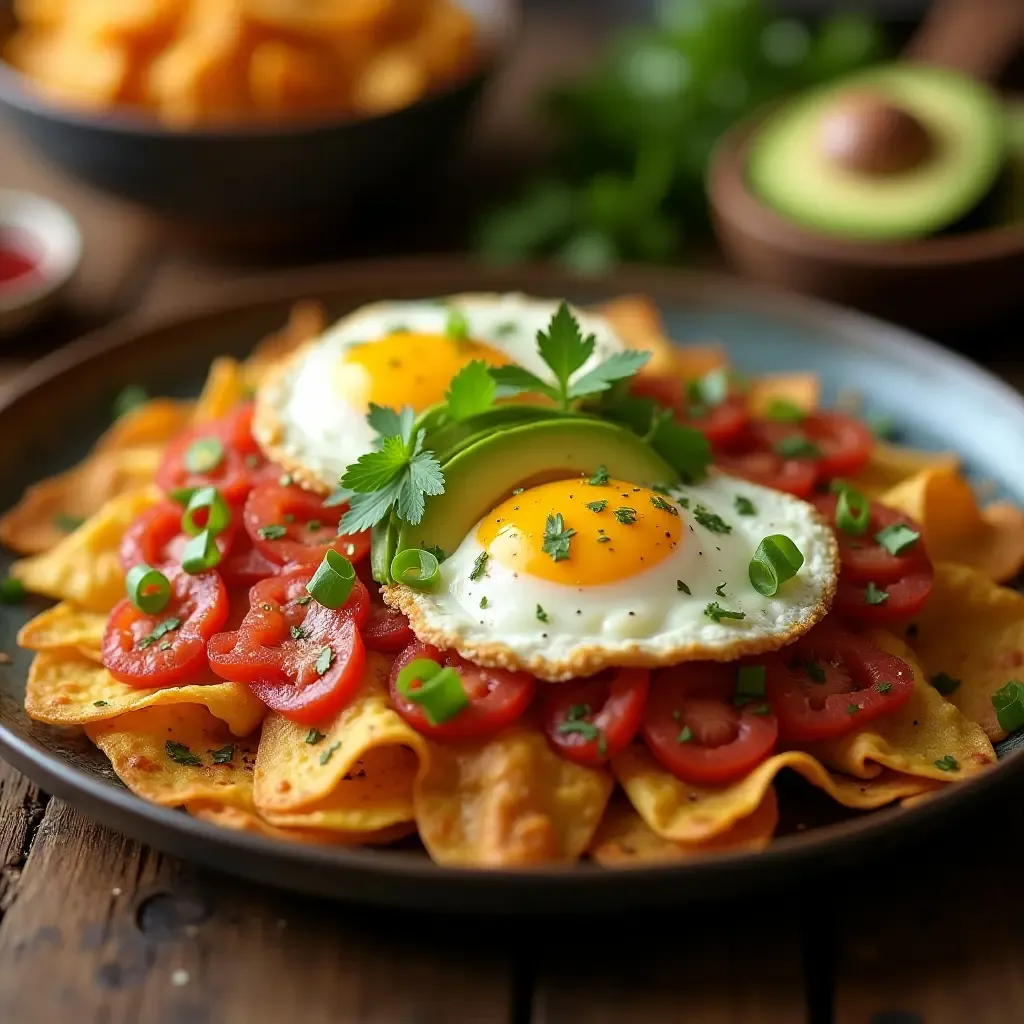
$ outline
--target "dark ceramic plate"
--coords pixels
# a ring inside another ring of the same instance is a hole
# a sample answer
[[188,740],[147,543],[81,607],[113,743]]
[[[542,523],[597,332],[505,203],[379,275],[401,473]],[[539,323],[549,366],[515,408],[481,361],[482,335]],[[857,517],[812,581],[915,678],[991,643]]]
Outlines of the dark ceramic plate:
[[[910,444],[958,450],[974,475],[994,481],[1004,495],[1024,504],[1024,399],[963,359],[893,327],[842,310],[720,278],[634,270],[603,280],[582,282],[546,269],[492,271],[435,260],[315,270],[234,288],[217,309],[189,318],[153,324],[127,323],[94,335],[40,362],[9,391],[0,409],[0,506],[10,505],[28,482],[73,464],[108,423],[110,400],[125,383],[142,382],[154,393],[195,394],[211,358],[223,352],[243,356],[258,338],[281,325],[293,300],[308,296],[322,298],[333,317],[377,298],[425,297],[470,290],[521,290],[585,303],[629,291],[653,295],[676,339],[722,339],[740,367],[747,370],[814,369],[823,377],[826,403],[833,402],[840,388],[862,392],[868,409],[890,414]],[[997,769],[915,807],[849,817],[796,780],[783,780],[783,825],[778,840],[763,853],[716,856],[674,866],[607,871],[590,864],[530,871],[470,872],[436,867],[419,848],[346,850],[304,847],[231,832],[137,799],[112,775],[104,757],[83,739],[28,721],[21,708],[28,657],[14,647],[15,630],[42,605],[0,608],[0,649],[12,652],[14,663],[0,670],[0,753],[47,791],[67,799],[103,823],[170,852],[263,882],[361,902],[474,913],[532,913],[647,908],[721,897],[747,887],[772,885],[816,871],[848,868],[930,826],[940,827],[1024,774],[1024,756],[1005,745]]]

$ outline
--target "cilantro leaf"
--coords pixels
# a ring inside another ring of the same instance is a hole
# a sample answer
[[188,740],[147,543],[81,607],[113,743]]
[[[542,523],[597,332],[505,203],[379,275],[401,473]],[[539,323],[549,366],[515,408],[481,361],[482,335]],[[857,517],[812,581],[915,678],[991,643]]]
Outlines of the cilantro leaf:
[[570,311],[567,303],[562,301],[550,322],[547,331],[539,331],[537,335],[538,347],[541,356],[555,375],[563,401],[568,395],[568,384],[570,376],[584,365],[593,353],[596,342],[594,335],[583,336],[578,322]]
[[431,452],[417,452],[409,462],[407,479],[402,486],[398,496],[396,508],[399,518],[413,525],[418,524],[422,519],[425,509],[425,497],[438,495],[444,492],[444,476],[440,465]]
[[651,426],[645,440],[678,474],[685,483],[693,483],[703,479],[711,462],[710,444],[701,432],[675,422],[669,409],[664,414],[658,416]]
[[487,364],[481,360],[474,360],[466,365],[452,378],[446,397],[448,415],[453,419],[460,422],[491,408],[497,396],[497,384],[489,372]]
[[405,407],[400,413],[389,407],[381,406],[370,402],[367,422],[377,435],[376,441],[379,442],[386,438],[396,436],[405,440],[410,435],[414,418],[413,410],[409,407]]
[[610,389],[613,383],[633,376],[647,363],[651,356],[649,351],[633,351],[617,352],[583,375],[568,387],[567,397],[571,400],[606,391]]
[[408,463],[409,458],[406,445],[400,436],[395,435],[384,438],[379,450],[362,455],[354,464],[349,466],[341,479],[341,486],[357,493],[368,493],[380,490],[395,480]]
[[524,368],[512,365],[497,367],[491,367],[488,372],[491,377],[497,385],[497,392],[496,397],[507,397],[524,392],[538,392],[558,401],[559,395],[558,390]]

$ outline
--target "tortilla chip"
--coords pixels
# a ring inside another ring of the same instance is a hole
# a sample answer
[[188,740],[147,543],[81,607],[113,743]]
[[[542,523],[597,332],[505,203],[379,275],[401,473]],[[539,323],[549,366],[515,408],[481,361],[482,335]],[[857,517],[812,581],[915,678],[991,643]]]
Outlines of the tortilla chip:
[[231,357],[221,356],[212,361],[207,378],[194,410],[194,423],[202,423],[222,418],[232,411],[236,406],[251,397],[251,392],[244,375],[242,364]]
[[881,495],[880,502],[913,517],[921,526],[929,553],[934,561],[956,562],[969,565],[985,573],[997,582],[1003,582],[1016,576],[1024,566],[1024,512],[1005,504],[990,507],[983,512],[969,483],[954,468],[940,467],[924,470]]
[[852,480],[861,491],[872,498],[876,498],[924,470],[944,468],[953,471],[958,470],[960,463],[958,455],[951,452],[930,452],[876,441],[867,464]]
[[17,636],[17,643],[21,648],[34,651],[77,650],[94,662],[100,662],[102,641],[107,619],[106,615],[85,610],[69,602],[61,602],[36,616],[23,626]]
[[203,705],[235,735],[247,735],[259,725],[266,711],[265,707],[244,684],[224,682],[211,675],[194,684],[156,689],[139,689],[120,682],[99,664],[77,651],[63,650],[37,653],[29,670],[25,699],[25,713],[32,719],[56,726],[82,725],[100,722],[145,708],[190,704]]
[[935,567],[935,583],[926,607],[908,634],[910,644],[929,680],[941,673],[959,681],[959,686],[945,697],[971,721],[979,724],[991,740],[998,741],[1006,736],[1005,730],[1000,727],[991,700],[992,695],[1013,678],[1024,681],[1024,595],[996,584],[986,575],[965,565],[938,563]]
[[20,554],[33,555],[48,551],[64,540],[79,522],[96,514],[107,501],[151,483],[162,458],[162,449],[150,446],[108,452],[91,456],[70,471],[43,480],[27,488],[20,502],[0,518],[0,542]]
[[297,302],[291,309],[287,323],[281,330],[270,335],[257,344],[252,353],[242,366],[248,387],[255,389],[262,383],[268,369],[306,342],[320,335],[326,326],[326,313],[321,303],[313,300]]
[[765,375],[752,380],[747,391],[748,405],[754,415],[765,416],[774,402],[781,401],[790,403],[806,413],[812,413],[818,409],[820,402],[820,380],[817,374],[809,372]]
[[150,707],[86,726],[86,734],[108,757],[116,774],[133,793],[147,800],[165,806],[175,807],[194,802],[210,802],[252,812],[252,774],[258,740],[257,734],[239,740],[230,734],[224,724],[204,707],[193,703],[173,706]]
[[755,812],[764,800],[776,775],[784,768],[789,767],[845,807],[863,810],[873,809],[932,788],[932,781],[885,771],[870,779],[855,779],[829,772],[814,756],[802,751],[788,751],[771,756],[743,778],[723,787],[696,786],[685,783],[666,771],[643,746],[634,744],[613,758],[612,767],[631,802],[647,826],[659,837],[681,843],[700,844],[724,833]]
[[763,850],[770,842],[779,818],[775,791],[770,788],[753,814],[737,822],[733,827],[702,844],[687,844],[675,843],[660,837],[650,829],[628,801],[621,796],[613,797],[593,839],[589,852],[592,859],[606,867],[642,866],[654,863],[674,862],[721,852],[742,852]]
[[107,613],[124,595],[124,573],[117,553],[124,534],[131,522],[144,510],[162,499],[161,491],[154,484],[130,491],[108,501],[82,525],[45,553],[13,563],[10,571],[29,591],[59,600],[68,600],[92,611]]
[[289,842],[296,842],[314,845],[384,845],[406,837],[415,831],[414,823],[404,823],[373,833],[348,833],[337,831],[292,828],[286,829],[275,827],[260,817],[257,813],[226,804],[198,801],[187,803],[186,810],[193,816],[221,827]]
[[190,401],[162,398],[158,398],[143,403],[120,416],[96,443],[94,451],[98,453],[148,446],[163,446],[190,425],[193,417],[194,403]]
[[420,837],[435,863],[470,868],[518,867],[576,861],[589,846],[614,786],[607,771],[578,765],[555,754],[540,731],[517,724],[484,743],[452,745],[430,744],[430,755],[416,788],[416,819]]
[[387,657],[370,652],[360,692],[335,718],[312,729],[272,713],[265,719],[255,774],[255,803],[261,815],[272,824],[283,827],[325,828],[356,832],[374,831],[414,819],[413,786],[421,758],[426,755],[426,741],[391,708],[387,685],[391,662]]
[[[909,700],[900,708],[867,724],[864,728],[834,740],[814,744],[810,751],[829,766],[859,778],[868,779],[877,775],[881,766],[898,772],[943,782],[959,782],[995,763],[996,755],[983,729],[965,716],[931,686],[909,647],[896,637],[881,631],[872,631],[864,635],[876,646],[907,662],[914,671],[914,690]],[[939,762],[951,756],[959,767],[953,770],[939,768]]]

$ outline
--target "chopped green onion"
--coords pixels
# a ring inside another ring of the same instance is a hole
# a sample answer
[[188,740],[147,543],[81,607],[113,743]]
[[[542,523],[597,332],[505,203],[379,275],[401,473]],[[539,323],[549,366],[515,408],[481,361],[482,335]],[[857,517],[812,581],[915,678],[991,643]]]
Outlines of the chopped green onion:
[[23,599],[25,592],[24,586],[20,580],[16,578],[8,576],[0,580],[0,604],[17,604]]
[[818,458],[821,454],[819,447],[807,437],[799,434],[794,434],[779,440],[774,446],[775,453],[785,459],[812,458]]
[[806,418],[806,412],[795,403],[787,399],[781,398],[774,398],[769,402],[764,414],[766,419],[777,422],[796,424],[803,422]]
[[[204,487],[195,490],[189,499],[181,520],[181,528],[187,535],[195,537],[205,530],[215,536],[223,532],[231,523],[231,511],[215,487]],[[196,521],[196,513],[203,509],[207,510],[206,522],[202,525]]]
[[458,715],[470,703],[457,669],[442,666],[430,659],[416,659],[402,669],[396,681],[397,690],[405,698],[421,706],[429,723],[434,726],[442,724]]
[[868,528],[871,512],[869,499],[864,495],[852,487],[846,487],[839,491],[835,515],[835,523],[844,533],[855,536],[863,535]]
[[306,587],[306,591],[322,606],[332,609],[337,609],[343,606],[349,597],[355,581],[355,571],[351,563],[336,551],[332,549],[328,549],[319,567]]
[[224,457],[224,447],[220,440],[215,437],[202,437],[193,442],[186,451],[184,457],[184,463],[189,472],[199,474],[210,473],[220,465]]
[[209,529],[205,529],[197,535],[189,540],[182,552],[181,564],[185,572],[194,575],[207,571],[215,567],[221,561],[221,553],[216,543],[214,534]]
[[139,563],[127,572],[125,583],[127,594],[132,604],[140,611],[148,615],[156,614],[163,610],[170,601],[171,593],[170,583],[166,576],[157,570],[143,563]]
[[397,553],[391,563],[391,575],[395,581],[409,586],[416,590],[427,591],[435,589],[440,581],[439,563],[436,557],[429,551],[417,548],[408,548]]
[[949,695],[956,691],[961,686],[961,681],[943,672],[939,672],[931,678],[931,684],[940,694]]
[[880,589],[870,580],[865,589],[864,594],[865,602],[869,605],[875,606],[883,604],[889,599],[889,594],[884,590]]
[[875,540],[891,554],[897,556],[905,552],[915,545],[922,535],[905,524],[894,524],[884,528],[875,535]]
[[764,665],[753,665],[751,666],[742,666],[737,670],[736,689],[736,696],[745,698],[764,697],[765,693],[766,670]]
[[766,537],[761,541],[750,562],[748,570],[749,579],[754,589],[764,596],[775,596],[782,584],[796,575],[804,561],[802,553],[793,541],[787,535],[775,534]]
[[450,338],[457,341],[466,341],[469,336],[469,325],[465,314],[460,310],[453,307],[448,309],[447,317],[445,327],[445,334]]
[[687,397],[692,405],[713,407],[721,404],[728,398],[730,383],[730,376],[727,370],[720,368],[710,371],[701,377],[687,382]]
[[112,407],[113,419],[119,419],[129,412],[145,403],[149,398],[149,394],[143,386],[134,383],[123,388],[115,398]]
[[1015,732],[1024,726],[1024,683],[1018,680],[1012,679],[992,695],[991,701],[996,713],[999,726],[1008,734]]
[[486,566],[490,556],[487,552],[480,552],[475,559],[473,567],[469,575],[469,579],[474,582],[479,581],[485,574]]

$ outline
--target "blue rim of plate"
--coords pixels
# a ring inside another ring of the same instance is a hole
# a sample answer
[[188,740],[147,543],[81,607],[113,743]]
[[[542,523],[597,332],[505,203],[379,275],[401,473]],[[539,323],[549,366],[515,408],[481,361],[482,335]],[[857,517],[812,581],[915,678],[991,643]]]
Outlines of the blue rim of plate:
[[[0,424],[26,404],[44,401],[57,382],[68,383],[95,364],[109,362],[114,390],[132,381],[116,374],[145,348],[150,354],[176,337],[181,342],[205,327],[218,337],[235,321],[266,316],[258,330],[270,331],[281,324],[292,301],[317,297],[340,311],[373,299],[425,297],[469,291],[520,291],[586,303],[622,294],[645,294],[662,310],[671,333],[690,342],[722,340],[742,370],[821,370],[826,402],[842,387],[863,387],[870,408],[893,415],[913,442],[938,449],[952,435],[971,473],[995,481],[1002,494],[1024,504],[1024,480],[1016,480],[1015,468],[1024,465],[1024,397],[966,359],[907,331],[848,310],[727,277],[633,267],[599,278],[580,278],[546,266],[483,268],[457,259],[417,258],[317,268],[238,282],[197,313],[152,320],[132,319],[91,334],[34,364],[0,397]],[[762,852],[711,855],[675,864],[608,869],[587,863],[516,870],[471,870],[436,866],[417,851],[304,846],[224,829],[135,797],[108,772],[86,771],[31,736],[0,723],[0,754],[47,792],[67,800],[103,824],[176,855],[266,884],[365,904],[467,914],[608,913],[723,899],[739,892],[860,863],[993,798],[1024,771],[1023,743],[1003,741],[998,766],[967,783],[952,786],[911,807],[890,807],[776,840]],[[799,364],[800,355],[826,345],[827,359]],[[9,683],[0,677],[0,697],[11,694]],[[740,341],[753,320],[755,337]],[[207,362],[221,352],[212,348],[203,352]],[[980,417],[966,420],[955,409]]]

